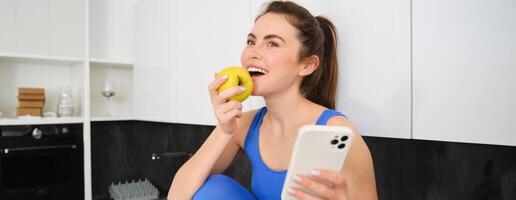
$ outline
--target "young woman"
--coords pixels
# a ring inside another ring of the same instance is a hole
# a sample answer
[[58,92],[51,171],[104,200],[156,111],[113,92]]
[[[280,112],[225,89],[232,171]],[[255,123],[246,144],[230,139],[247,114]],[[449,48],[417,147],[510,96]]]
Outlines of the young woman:
[[[234,87],[218,93],[217,88],[225,81],[224,77],[215,79],[209,86],[209,90],[218,125],[194,156],[183,165],[175,175],[167,199],[181,200],[186,199],[280,199],[281,192],[297,132],[300,127],[309,124],[344,126],[351,128],[355,137],[342,171],[313,170],[311,174],[297,176],[293,180],[327,199],[357,199],[364,200],[377,199],[373,165],[370,153],[359,132],[345,116],[334,110],[338,71],[336,48],[337,33],[334,26],[328,19],[319,16],[314,17],[304,8],[294,3],[273,1],[269,3],[264,12],[256,18],[254,27],[248,35],[247,44],[241,55],[241,64],[249,71],[262,71],[251,73],[254,85],[252,95],[263,96],[267,107],[243,113],[241,103],[227,99],[242,92],[244,88]],[[252,191],[248,191],[235,181],[221,174],[231,163],[240,150],[245,151],[252,164]],[[298,199],[318,199],[301,190],[291,188],[287,191]]]

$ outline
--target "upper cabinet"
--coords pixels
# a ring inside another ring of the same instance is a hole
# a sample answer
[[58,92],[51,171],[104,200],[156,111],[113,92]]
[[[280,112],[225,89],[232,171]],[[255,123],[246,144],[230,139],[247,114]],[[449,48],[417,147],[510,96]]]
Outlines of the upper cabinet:
[[137,0],[90,0],[90,27],[89,31],[90,35],[90,58],[94,60],[106,60],[129,63],[133,61],[134,47],[134,6]]
[[226,67],[240,65],[240,55],[243,48],[250,25],[249,1],[234,0],[230,1],[202,1],[202,7],[200,1],[190,1],[182,0],[178,1],[157,0],[153,1],[140,1],[136,7],[136,50],[135,71],[135,105],[136,115],[145,120],[193,124],[216,125],[207,87],[214,78],[214,74]]
[[332,2],[328,17],[335,23],[338,33],[339,78],[337,100],[337,110],[342,111],[358,128],[362,135],[399,138],[411,138],[411,59],[410,16],[410,0],[367,0],[365,1],[338,1]]
[[413,51],[414,55],[413,78],[414,96],[413,137],[419,139],[510,145],[516,145],[516,129],[513,124],[516,114],[516,39],[516,4],[510,0],[495,1],[479,0],[468,1],[464,0],[456,1],[436,0],[432,1],[413,0]]
[[1,0],[0,3],[0,52],[15,52],[17,48],[17,22],[16,20],[17,8],[16,4],[17,0]]
[[0,3],[0,53],[47,56],[70,57],[81,59],[84,55],[85,49],[85,21],[86,11],[85,6],[86,4],[84,0],[40,0],[36,1],[26,0],[2,0]]
[[249,13],[250,2],[246,0],[208,1],[195,1],[179,0],[176,6],[176,37],[174,69],[173,89],[174,99],[174,111],[178,114],[176,121],[180,123],[194,123],[210,125],[215,125],[217,122],[213,110],[208,91],[208,86],[214,79],[214,74],[228,66],[241,66],[240,57],[241,53],[246,44],[247,35],[250,30],[250,11]]
[[174,66],[173,62],[175,58],[174,50],[175,40],[174,30],[175,24],[175,12],[174,8],[176,1],[162,0],[139,1],[135,7],[135,55],[134,74],[135,108],[134,112],[136,119],[150,121],[174,122],[173,116],[177,113],[171,110],[174,102],[173,93],[173,74],[172,70]]

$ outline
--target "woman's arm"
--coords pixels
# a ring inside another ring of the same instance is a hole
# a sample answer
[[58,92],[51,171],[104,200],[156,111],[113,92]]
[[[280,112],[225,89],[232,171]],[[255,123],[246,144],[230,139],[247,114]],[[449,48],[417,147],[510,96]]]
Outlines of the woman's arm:
[[377,198],[376,184],[375,179],[373,161],[369,149],[363,139],[359,134],[358,130],[349,122],[349,127],[353,130],[354,138],[349,153],[343,168],[340,173],[343,175],[347,183],[348,189],[347,193],[348,199],[352,200],[356,199],[371,200],[376,200]]
[[[243,145],[245,138],[247,134],[247,130],[257,110],[254,110],[249,112],[243,113],[242,117],[238,118],[236,122],[238,125],[238,131],[228,142],[227,135],[217,126],[208,138],[197,152],[179,169],[174,178],[168,194],[168,199],[180,200],[183,199],[191,199],[195,193],[202,185],[210,174],[221,173],[225,171],[230,165]],[[221,148],[225,149],[221,152]]]
[[233,135],[229,135],[225,133],[217,126],[211,134],[196,153],[179,169],[175,175],[168,194],[168,199],[180,200],[187,199],[191,199],[195,193],[202,185],[210,174],[212,173],[212,169],[218,169],[217,171],[224,170],[234,158],[240,147],[232,139]]
[[239,149],[239,145],[234,138],[238,139],[241,132],[240,128],[248,127],[239,119],[243,116],[241,103],[236,101],[228,101],[229,98],[243,92],[243,88],[239,87],[232,87],[218,93],[217,89],[221,84],[227,80],[227,76],[218,78],[215,74],[215,80],[210,83],[208,89],[215,114],[218,121],[218,125],[213,131],[197,152],[180,168],[174,177],[168,195],[168,199],[180,200],[187,199],[191,199],[195,193],[202,185],[213,170],[218,171],[224,171],[227,166],[231,163]]

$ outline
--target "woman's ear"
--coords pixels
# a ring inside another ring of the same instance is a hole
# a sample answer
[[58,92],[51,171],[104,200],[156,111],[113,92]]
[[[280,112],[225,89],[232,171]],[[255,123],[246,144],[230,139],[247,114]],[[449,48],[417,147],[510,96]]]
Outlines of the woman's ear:
[[311,56],[304,58],[303,59],[300,71],[299,70],[299,75],[302,76],[307,76],[309,75],[319,67],[319,57],[315,55],[311,55]]

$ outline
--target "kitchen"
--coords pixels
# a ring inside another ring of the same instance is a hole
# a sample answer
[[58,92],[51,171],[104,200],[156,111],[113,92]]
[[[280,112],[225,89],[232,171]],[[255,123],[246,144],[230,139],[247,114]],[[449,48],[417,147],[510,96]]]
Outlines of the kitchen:
[[[110,199],[110,187],[134,181],[149,182],[157,189],[160,198],[166,197],[172,178],[181,165],[199,148],[217,123],[207,89],[215,73],[228,66],[239,65],[245,40],[264,1],[260,0],[192,1],[138,0],[0,0],[0,127],[2,131],[0,143],[0,199]],[[326,1],[296,0],[314,13],[328,16],[336,25],[339,35],[340,82],[338,87],[337,108],[356,124],[370,149],[373,159],[379,199],[516,199],[516,137],[512,123],[516,115],[515,68],[516,42],[513,38],[516,33],[516,4],[511,1],[427,1],[414,0]],[[21,105],[24,88],[43,88],[40,110],[41,117],[24,116]],[[251,168],[246,156],[241,156],[225,173],[249,188]],[[252,97],[243,102],[244,110],[258,109],[265,104],[261,97]],[[66,98],[70,97],[68,115],[59,110]],[[66,171],[52,166],[59,165],[69,170],[69,177],[53,179]],[[75,191],[58,198],[59,191],[71,191]],[[21,183],[33,183],[29,187]]]

